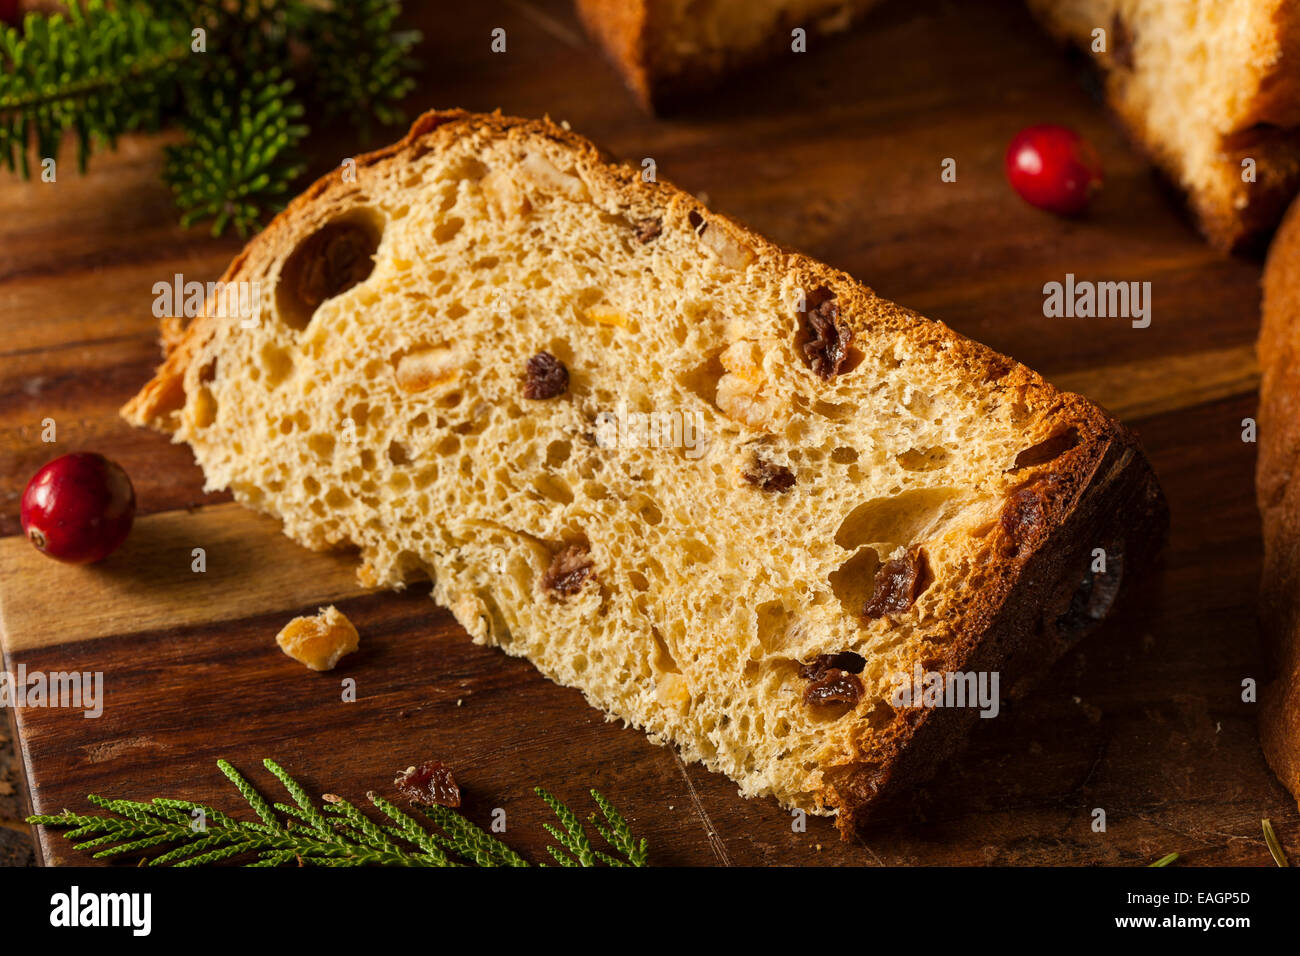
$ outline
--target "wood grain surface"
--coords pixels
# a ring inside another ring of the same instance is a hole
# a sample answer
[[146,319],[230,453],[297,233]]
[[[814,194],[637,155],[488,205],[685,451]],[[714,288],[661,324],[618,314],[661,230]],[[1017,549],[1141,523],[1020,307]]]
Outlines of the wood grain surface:
[[[137,798],[174,794],[234,808],[238,799],[214,765],[223,756],[272,793],[259,759],[273,756],[317,792],[387,792],[395,771],[432,756],[458,767],[469,816],[482,822],[505,807],[511,841],[537,860],[547,813],[530,789],[540,783],[584,811],[591,785],[609,795],[648,839],[660,864],[1143,864],[1174,850],[1190,865],[1271,865],[1259,825],[1268,816],[1293,856],[1300,847],[1300,813],[1263,762],[1241,680],[1265,677],[1254,616],[1261,550],[1252,493],[1254,446],[1242,441],[1242,422],[1255,411],[1259,262],[1216,257],[1198,240],[1179,205],[1096,102],[1088,69],[1045,40],[1016,0],[889,2],[855,33],[752,73],[667,119],[642,116],[581,32],[566,0],[421,6],[411,18],[425,32],[423,73],[409,111],[445,105],[562,119],[618,156],[655,159],[660,174],[763,233],[861,277],[880,293],[945,322],[1107,405],[1138,430],[1171,501],[1171,543],[1153,587],[1056,667],[1033,695],[978,727],[967,753],[857,844],[841,844],[829,820],[813,819],[801,834],[774,801],[740,799],[733,784],[614,723],[519,660],[474,645],[421,586],[396,594],[363,592],[352,579],[348,556],[306,553],[279,537],[273,524],[208,493],[187,449],[121,423],[115,411],[147,378],[158,357],[151,285],[174,274],[213,280],[240,244],[179,227],[160,175],[160,137],[129,137],[77,177],[69,160],[54,184],[0,181],[0,536],[18,534],[18,501],[28,476],[55,454],[90,448],[117,458],[134,478],[143,517],[127,549],[98,569],[66,569],[35,556],[20,539],[0,541],[0,608],[8,669],[103,671],[107,693],[102,718],[38,707],[12,711],[12,745],[0,736],[0,775],[21,755],[26,783],[0,776],[0,860],[23,860],[24,812],[84,808],[85,793]],[[1028,208],[1007,187],[1000,167],[1006,142],[1032,122],[1069,123],[1093,141],[1107,165],[1107,185],[1087,218],[1066,222]],[[1045,319],[1042,286],[1070,272],[1083,279],[1151,281],[1154,321],[1141,330],[1120,319]],[[363,648],[330,674],[312,674],[279,652],[273,637],[289,616],[333,599],[358,625]],[[316,131],[310,153],[317,172],[370,145],[345,128]],[[53,834],[38,833],[37,852],[45,863],[86,862]],[[490,29],[507,29],[508,53],[490,53]],[[189,571],[191,548],[207,549],[208,573]],[[957,182],[940,182],[940,163],[955,158]],[[340,701],[343,678],[357,681],[356,703]],[[42,420],[55,420],[58,442],[41,442]],[[1092,830],[1095,808],[1106,810],[1107,831]]]

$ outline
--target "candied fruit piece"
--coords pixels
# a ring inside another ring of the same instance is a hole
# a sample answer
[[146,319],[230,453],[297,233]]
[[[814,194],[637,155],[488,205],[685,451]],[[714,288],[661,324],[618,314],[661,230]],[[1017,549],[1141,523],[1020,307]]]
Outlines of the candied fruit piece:
[[321,609],[316,616],[303,616],[292,619],[278,634],[276,640],[283,652],[313,670],[320,671],[331,670],[342,657],[357,650],[359,643],[358,633],[348,618],[331,605]]

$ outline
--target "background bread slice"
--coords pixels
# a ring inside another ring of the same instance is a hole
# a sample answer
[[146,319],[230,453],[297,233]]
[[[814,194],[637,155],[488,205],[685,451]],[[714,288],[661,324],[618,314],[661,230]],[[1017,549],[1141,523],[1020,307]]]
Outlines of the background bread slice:
[[[1185,193],[1201,230],[1215,247],[1226,250],[1249,247],[1271,232],[1300,185],[1300,5],[1293,0],[1026,0],[1031,10],[1052,34],[1086,51],[1104,74],[1107,99],[1135,141]],[[723,76],[790,48],[790,29],[803,25],[811,36],[845,30],[879,1],[775,0],[756,4],[743,0],[577,0],[578,11],[590,34],[602,45],[644,107],[657,110],[714,84]],[[1105,50],[1095,50],[1098,29],[1106,32]],[[1252,180],[1243,179],[1244,160],[1253,160]]]
[[[1273,229],[1300,183],[1300,5],[1291,0],[1218,0],[1209,3],[1178,0],[1027,0],[1031,9],[1052,33],[1083,48],[1104,73],[1107,98],[1134,139],[1185,193],[1202,230],[1213,245],[1226,250],[1247,245]],[[1106,52],[1093,52],[1094,30],[1107,30]],[[1242,161],[1255,160],[1255,182],[1244,181]]]
[[881,0],[577,0],[578,13],[589,33],[601,45],[643,107],[652,110],[670,106],[684,96],[711,87],[728,74],[791,50],[793,28],[803,28],[808,40],[846,30],[857,19]]
[[[844,274],[769,243],[665,183],[642,183],[637,169],[607,164],[587,141],[551,123],[450,111],[424,115],[400,143],[358,160],[356,182],[322,178],[248,246],[223,278],[263,284],[263,308],[253,329],[213,315],[196,319],[124,414],[190,443],[211,487],[230,487],[240,501],[283,519],[285,532],[308,547],[359,546],[366,582],[396,588],[421,572],[474,639],[529,658],[550,678],[581,689],[592,703],[737,780],[742,790],[856,825],[887,794],[923,778],[957,745],[976,710],[893,707],[891,693],[918,663],[930,671],[997,670],[1013,692],[1106,615],[1121,585],[1148,564],[1163,531],[1163,503],[1151,471],[1124,427],[1078,396],[1058,392],[1025,367],[887,301]],[[601,423],[624,402],[633,411],[698,416],[702,443],[694,449],[602,439]],[[810,706],[806,665],[844,652],[860,655],[858,702]],[[569,371],[568,391],[546,399],[524,397],[525,366],[541,350],[561,358]],[[887,571],[918,570],[911,587],[895,588]],[[581,565],[574,588],[548,586]],[[832,362],[826,336],[851,345]],[[1108,556],[1104,573],[1092,573],[1097,548]]]
[[1269,681],[1260,689],[1260,736],[1265,755],[1281,782],[1300,800],[1300,482],[1295,481],[1300,462],[1300,324],[1300,206],[1293,204],[1271,247],[1264,275],[1262,322],[1258,350],[1261,373],[1256,488],[1263,529],[1264,559],[1261,588],[1260,621],[1272,670]]

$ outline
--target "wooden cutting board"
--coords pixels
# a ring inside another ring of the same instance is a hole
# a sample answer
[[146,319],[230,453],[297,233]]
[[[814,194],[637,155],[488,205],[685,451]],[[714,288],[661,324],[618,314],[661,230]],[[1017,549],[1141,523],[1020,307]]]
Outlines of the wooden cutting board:
[[[18,500],[28,476],[52,456],[85,448],[110,454],[133,475],[143,515],[125,549],[100,567],[71,569],[40,558],[19,536],[0,540],[0,619],[6,668],[104,673],[103,716],[34,707],[10,712],[26,776],[26,812],[84,808],[85,793],[137,798],[174,794],[234,808],[239,801],[214,764],[225,756],[271,793],[260,759],[273,756],[313,789],[359,798],[410,764],[434,756],[457,767],[472,819],[506,808],[511,843],[538,859],[547,812],[530,790],[540,783],[584,811],[588,786],[607,793],[651,842],[653,862],[668,864],[1142,864],[1175,850],[1190,864],[1270,864],[1258,821],[1269,816],[1293,855],[1300,846],[1300,814],[1265,766],[1256,739],[1254,706],[1239,699],[1242,678],[1264,676],[1253,613],[1261,550],[1252,496],[1253,445],[1242,442],[1242,420],[1254,414],[1259,262],[1216,257],[1196,238],[1180,209],[1091,96],[1087,70],[1045,41],[1016,1],[890,3],[854,34],[753,74],[666,120],[638,114],[611,71],[587,45],[565,0],[458,13],[454,20],[416,13],[427,67],[409,110],[453,105],[562,119],[625,159],[655,158],[659,173],[774,238],[863,277],[879,291],[1013,356],[1110,407],[1140,432],[1170,499],[1174,524],[1163,569],[1113,623],[1061,662],[1035,694],[978,727],[967,753],[861,844],[842,845],[826,819],[799,833],[774,801],[740,799],[734,786],[602,716],[519,660],[474,645],[421,587],[397,595],[358,588],[349,556],[307,553],[281,537],[274,523],[207,493],[186,449],[120,423],[115,409],[145,381],[158,358],[150,287],[178,272],[203,281],[217,277],[240,243],[179,229],[159,175],[160,138],[131,137],[78,178],[68,161],[55,184],[0,182],[0,534],[18,535]],[[1076,126],[1098,146],[1107,166],[1107,186],[1088,218],[1070,223],[1030,210],[1006,187],[1001,152],[1016,129],[1043,120]],[[1153,323],[1143,330],[1121,320],[1043,318],[1042,286],[1070,272],[1083,279],[1152,281]],[[312,674],[280,653],[273,636],[289,617],[332,600],[357,623],[363,649],[330,674]],[[348,130],[318,131],[311,150],[320,171],[365,146]],[[37,834],[45,863],[85,862],[56,836]],[[490,30],[507,29],[508,53],[490,53]],[[957,182],[940,181],[943,159],[957,160]],[[42,420],[56,421],[57,443],[41,442]],[[357,701],[342,702],[342,679],[356,681]],[[202,547],[208,569],[192,571],[192,549]],[[1107,831],[1093,832],[1095,808],[1106,810]]]

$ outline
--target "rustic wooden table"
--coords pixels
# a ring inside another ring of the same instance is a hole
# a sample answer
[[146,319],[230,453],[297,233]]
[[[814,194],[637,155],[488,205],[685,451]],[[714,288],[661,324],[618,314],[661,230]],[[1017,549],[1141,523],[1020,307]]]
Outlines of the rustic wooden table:
[[[421,592],[361,595],[340,560],[297,551],[267,523],[208,494],[187,450],[121,423],[115,410],[145,380],[158,357],[150,287],[161,278],[216,278],[240,244],[179,227],[159,175],[159,138],[131,136],[77,177],[69,160],[54,185],[0,180],[0,535],[18,534],[18,500],[27,477],[53,454],[91,447],[119,460],[134,478],[144,518],[126,551],[95,572],[67,570],[37,557],[19,538],[0,542],[0,587],[9,667],[105,670],[110,690],[103,718],[30,708],[17,715],[27,783],[13,776],[15,738],[0,738],[0,862],[24,862],[26,809],[83,808],[86,792],[138,798],[176,794],[233,806],[214,760],[224,755],[265,786],[259,758],[273,755],[314,789],[354,796],[386,787],[394,770],[434,754],[460,768],[471,818],[509,808],[512,841],[536,857],[545,811],[528,790],[540,782],[583,808],[585,786],[598,786],[632,817],[659,863],[1142,864],[1175,850],[1190,864],[1269,864],[1258,821],[1269,816],[1293,854],[1300,842],[1297,806],[1268,772],[1256,741],[1254,706],[1240,701],[1241,679],[1263,676],[1253,612],[1261,550],[1252,494],[1253,445],[1242,443],[1242,420],[1254,413],[1259,262],[1217,257],[1198,240],[1179,207],[1094,99],[1087,69],[1044,39],[1017,1],[889,3],[857,32],[735,82],[669,119],[644,117],[584,39],[566,0],[417,13],[427,67],[409,109],[450,106],[561,118],[618,156],[656,159],[659,173],[768,235],[862,277],[879,291],[1007,353],[1108,406],[1140,432],[1170,499],[1173,529],[1163,572],[1116,621],[1061,662],[1034,695],[978,728],[968,752],[861,845],[842,845],[824,819],[799,835],[773,801],[743,801],[732,785],[602,717],[521,662],[476,646]],[[1000,168],[1004,146],[1019,127],[1044,120],[1076,126],[1102,151],[1108,183],[1088,218],[1068,223],[1028,208],[1007,187]],[[318,679],[281,655],[270,638],[289,614],[318,600],[332,593],[366,636],[364,651],[347,662],[362,699],[339,705],[336,679]],[[1143,330],[1116,319],[1044,319],[1041,286],[1070,272],[1081,278],[1153,282],[1153,323]],[[195,539],[212,542],[208,590],[187,592],[163,568]],[[363,145],[346,129],[317,134],[311,153],[320,172]],[[83,860],[54,835],[41,833],[36,851],[50,864]],[[489,29],[507,28],[508,53],[489,52]],[[58,422],[58,445],[40,442],[42,419]],[[957,160],[957,182],[940,182],[941,161]],[[1107,810],[1107,832],[1090,828],[1096,807]]]

